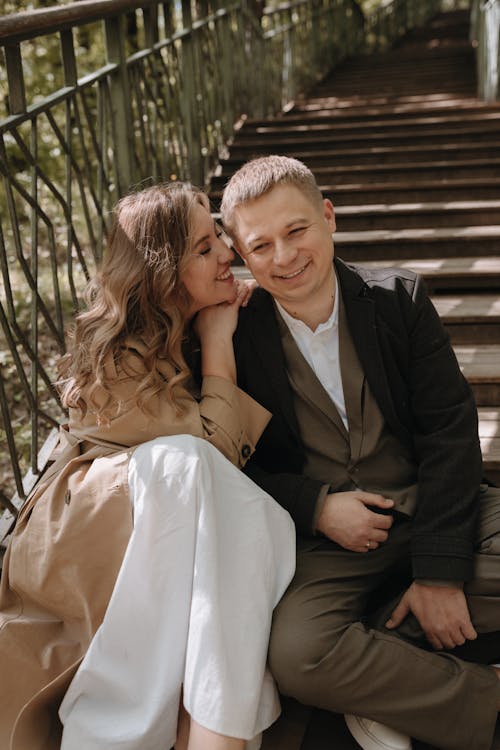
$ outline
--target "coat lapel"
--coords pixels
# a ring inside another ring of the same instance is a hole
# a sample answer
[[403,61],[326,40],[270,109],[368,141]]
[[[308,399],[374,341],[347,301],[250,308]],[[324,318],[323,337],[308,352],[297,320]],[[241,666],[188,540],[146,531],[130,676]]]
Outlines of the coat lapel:
[[376,317],[375,302],[371,297],[369,288],[358,274],[336,257],[335,265],[342,292],[346,315],[353,342],[366,377],[375,398],[386,420],[395,434],[407,441],[408,434],[398,417],[392,397],[380,348],[378,326]]

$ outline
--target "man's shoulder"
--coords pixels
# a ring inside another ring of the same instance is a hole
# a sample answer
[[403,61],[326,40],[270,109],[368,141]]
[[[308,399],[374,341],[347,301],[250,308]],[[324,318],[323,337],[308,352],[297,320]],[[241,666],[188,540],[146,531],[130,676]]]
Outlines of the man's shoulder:
[[275,317],[275,310],[272,296],[267,291],[260,287],[257,287],[253,292],[248,304],[245,308],[240,308],[239,315],[239,320],[240,324],[255,319],[256,316],[260,318],[271,319]]
[[402,287],[411,294],[419,277],[416,273],[408,269],[404,269],[399,267],[371,265],[370,266],[354,263],[346,262],[340,259],[336,258],[335,264],[338,276],[342,287],[346,286],[354,291],[366,285],[371,289],[396,290]]

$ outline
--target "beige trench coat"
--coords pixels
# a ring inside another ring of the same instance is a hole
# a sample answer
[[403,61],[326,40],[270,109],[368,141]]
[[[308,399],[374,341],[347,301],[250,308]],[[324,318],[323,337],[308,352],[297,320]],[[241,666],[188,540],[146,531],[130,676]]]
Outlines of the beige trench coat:
[[[103,618],[124,554],[132,528],[131,504],[128,495],[128,460],[133,446],[163,435],[190,434],[207,439],[217,447],[236,465],[244,464],[270,417],[269,413],[228,381],[217,377],[205,377],[199,402],[186,391],[183,398],[183,411],[179,415],[161,394],[153,405],[152,415],[146,414],[131,403],[136,381],[118,373],[121,410],[108,426],[98,426],[90,414],[80,422],[75,414],[70,415],[69,431],[62,428],[55,462],[48,470],[23,508],[5,556],[0,593],[0,750],[54,750],[60,746],[61,728],[57,713],[62,698],[91,640]],[[141,345],[136,341],[126,355],[140,371]],[[159,368],[168,380],[170,373],[161,362]]]

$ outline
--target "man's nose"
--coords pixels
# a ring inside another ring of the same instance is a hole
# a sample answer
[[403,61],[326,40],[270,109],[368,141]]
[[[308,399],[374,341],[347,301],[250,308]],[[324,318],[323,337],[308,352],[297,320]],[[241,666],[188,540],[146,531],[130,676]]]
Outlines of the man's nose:
[[297,251],[293,244],[285,241],[279,241],[275,243],[274,254],[274,264],[281,266],[286,266],[296,258]]

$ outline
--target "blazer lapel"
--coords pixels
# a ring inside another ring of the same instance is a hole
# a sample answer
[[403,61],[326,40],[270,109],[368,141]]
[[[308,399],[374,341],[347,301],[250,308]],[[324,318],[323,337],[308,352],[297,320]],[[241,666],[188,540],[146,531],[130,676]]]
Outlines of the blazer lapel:
[[399,419],[394,405],[379,344],[379,339],[374,301],[369,297],[369,290],[360,276],[340,260],[335,257],[335,264],[339,281],[341,285],[346,315],[353,342],[366,377],[377,403],[389,425],[395,433],[406,441],[409,437],[406,430]]

